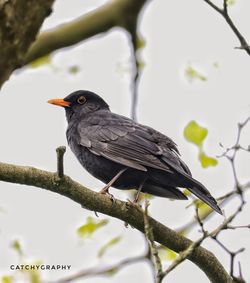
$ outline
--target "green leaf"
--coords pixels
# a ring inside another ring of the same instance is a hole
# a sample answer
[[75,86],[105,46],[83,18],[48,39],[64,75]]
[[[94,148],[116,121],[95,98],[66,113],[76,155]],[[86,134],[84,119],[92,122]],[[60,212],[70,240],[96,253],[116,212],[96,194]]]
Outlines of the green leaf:
[[214,62],[213,65],[214,68],[217,69],[219,68],[219,63],[218,62]]
[[203,168],[207,168],[213,166],[213,167],[217,165],[218,163],[217,159],[216,159],[212,157],[207,156],[202,150],[199,154],[199,159]]
[[206,81],[207,81],[207,77],[206,77],[199,72],[197,70],[190,66],[188,66],[185,70],[185,75],[187,79],[191,82],[195,80]]
[[22,246],[21,245],[19,241],[20,240],[15,240],[11,243],[11,247],[20,255],[18,256],[23,256],[24,253],[23,252]]
[[235,4],[236,2],[236,0],[227,0],[227,5],[230,6]]
[[141,201],[146,199],[149,200],[153,199],[155,197],[153,195],[146,193],[141,192],[140,195],[140,199]]
[[98,257],[102,257],[106,252],[108,249],[119,243],[122,238],[121,236],[116,236],[118,237],[115,237],[109,241],[101,247],[98,253]]
[[198,199],[196,199],[193,203],[198,209],[198,214],[200,219],[204,219],[205,218],[214,211],[213,210],[213,209],[204,202]]
[[[148,200],[150,200],[154,198],[154,196],[150,194],[146,193],[140,192],[138,202],[139,204],[143,202],[143,201],[147,199]],[[128,194],[129,198],[129,199],[133,201],[136,197],[138,192],[138,190],[132,189],[128,189],[130,190],[126,190]]]
[[[34,269],[24,270],[26,269],[20,271],[28,275],[29,279],[29,282],[32,283],[40,283],[42,282],[41,277],[41,275],[39,271]],[[27,265],[36,265],[36,264],[38,265],[43,264],[39,261],[35,261],[37,262],[30,263]]]
[[80,238],[84,239],[89,237],[98,229],[108,224],[108,221],[109,220],[105,219],[98,221],[96,220],[92,217],[88,217],[86,223],[78,228],[77,230],[77,234],[78,234]]
[[119,270],[119,268],[116,267],[112,268],[111,268],[104,274],[111,277],[112,276],[116,274]]
[[192,195],[192,194],[189,190],[185,188],[183,191],[183,194],[188,197]]
[[[22,272],[26,274],[29,278],[29,281],[27,282],[34,283],[40,283],[42,282],[41,275],[40,271],[35,269],[30,269],[28,270],[24,269],[19,271]],[[24,262],[23,265],[40,265],[44,263],[40,260],[35,260],[37,261],[28,262]]]
[[144,61],[142,59],[138,59],[138,66],[137,66],[139,70],[142,70],[145,66],[146,65]]
[[78,73],[79,73],[80,69],[80,67],[76,65],[69,67],[68,72],[73,75],[74,75]]
[[40,283],[42,282],[41,279],[40,273],[36,270],[29,270],[28,273],[30,280],[31,283]]
[[31,68],[37,68],[43,65],[47,65],[45,64],[51,65],[51,57],[50,55],[46,55],[46,56],[41,57],[31,62],[29,65]]
[[145,47],[146,43],[145,39],[142,37],[137,37],[136,44],[136,49],[141,49]]
[[12,283],[13,281],[13,277],[11,276],[3,276],[1,280],[1,283]]
[[188,123],[188,124],[184,129],[184,136],[186,139],[188,141],[192,143],[193,143],[199,147],[201,146],[208,133],[208,131],[207,129],[200,126],[194,121],[192,121]]
[[178,254],[176,253],[172,250],[162,245],[161,244],[158,248],[159,256],[162,261],[172,261],[176,259]]
[[5,213],[6,212],[4,208],[0,207],[0,213]]

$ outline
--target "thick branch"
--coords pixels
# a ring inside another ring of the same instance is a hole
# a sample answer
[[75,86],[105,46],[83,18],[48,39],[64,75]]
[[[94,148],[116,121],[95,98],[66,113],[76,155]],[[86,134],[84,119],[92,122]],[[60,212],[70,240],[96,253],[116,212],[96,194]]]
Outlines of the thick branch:
[[50,30],[41,33],[31,47],[25,59],[25,64],[26,64],[38,58],[46,55],[58,49],[70,46],[106,31],[117,26],[123,27],[129,31],[131,26],[137,19],[138,14],[147,0],[113,0],[97,9],[78,18],[68,23],[59,26]]
[[30,45],[34,40],[44,20],[51,12],[51,7],[54,1],[55,0],[12,0],[6,1],[0,0],[0,48],[1,52],[0,61],[0,87],[9,77],[14,70],[22,65],[23,59]]
[[[107,196],[99,194],[88,189],[66,176],[60,179],[58,177],[57,173],[53,173],[30,167],[19,166],[2,163],[0,163],[0,180],[7,182],[22,184],[42,188],[62,195],[69,198],[78,203],[87,209],[99,212],[120,219],[134,227],[138,230],[144,233],[144,223],[142,211],[135,206],[118,200],[116,202],[112,202]],[[205,272],[211,282],[229,283],[233,281],[216,257],[209,251],[201,247],[197,247],[194,251],[188,258]],[[150,217],[148,218],[155,240],[156,241],[178,253],[187,249],[193,242],[182,236]]]

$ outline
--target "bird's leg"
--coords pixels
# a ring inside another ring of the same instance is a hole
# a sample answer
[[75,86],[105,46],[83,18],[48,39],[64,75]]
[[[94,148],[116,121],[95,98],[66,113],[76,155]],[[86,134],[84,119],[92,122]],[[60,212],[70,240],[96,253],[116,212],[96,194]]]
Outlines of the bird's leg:
[[134,204],[137,204],[140,196],[140,194],[142,190],[144,184],[147,178],[144,178],[141,184],[140,184],[135,197],[133,201]]
[[113,196],[109,193],[109,189],[114,183],[127,169],[127,167],[123,169],[118,172],[105,186],[99,193],[103,194],[107,194],[110,195],[113,199]]
[[134,199],[133,202],[135,204],[137,204],[140,196],[140,194],[144,183],[145,182],[141,183],[138,189]]

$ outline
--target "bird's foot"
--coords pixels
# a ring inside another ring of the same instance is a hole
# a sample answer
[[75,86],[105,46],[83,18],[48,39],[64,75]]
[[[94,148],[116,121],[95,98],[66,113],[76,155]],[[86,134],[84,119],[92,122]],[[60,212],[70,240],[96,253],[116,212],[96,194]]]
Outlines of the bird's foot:
[[141,208],[142,207],[138,201],[138,199],[134,199],[134,200],[127,199],[127,202],[128,206],[140,207]]
[[109,192],[109,186],[105,186],[100,192],[99,190],[99,193],[107,196],[114,202],[116,201],[115,197],[110,193]]

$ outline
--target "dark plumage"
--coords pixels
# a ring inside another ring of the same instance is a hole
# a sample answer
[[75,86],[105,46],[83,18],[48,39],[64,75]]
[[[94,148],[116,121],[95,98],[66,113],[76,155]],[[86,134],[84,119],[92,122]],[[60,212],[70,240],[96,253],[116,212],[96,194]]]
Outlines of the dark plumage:
[[[180,159],[179,153],[176,145],[171,139],[150,127],[139,124],[128,118],[111,112],[107,103],[99,96],[92,92],[79,90],[62,99],[49,100],[50,103],[65,107],[68,124],[67,139],[70,147],[73,152],[83,167],[92,175],[107,184],[120,172],[121,175],[112,183],[112,186],[119,189],[140,189],[144,192],[149,193],[153,195],[175,199],[188,199],[177,187],[186,188],[199,198],[210,206],[219,213],[222,213],[215,200],[204,186],[199,182],[193,178],[189,169],[185,163]],[[104,190],[107,191],[108,187]]]

